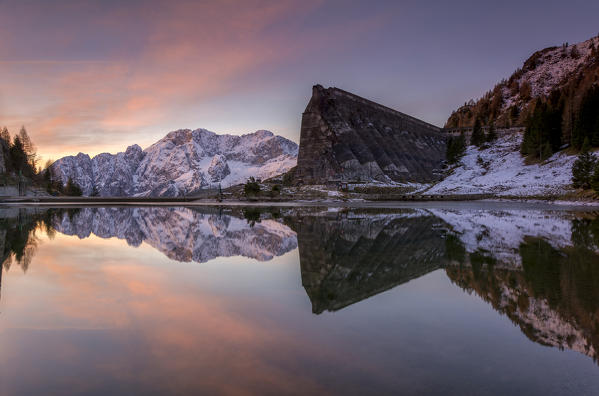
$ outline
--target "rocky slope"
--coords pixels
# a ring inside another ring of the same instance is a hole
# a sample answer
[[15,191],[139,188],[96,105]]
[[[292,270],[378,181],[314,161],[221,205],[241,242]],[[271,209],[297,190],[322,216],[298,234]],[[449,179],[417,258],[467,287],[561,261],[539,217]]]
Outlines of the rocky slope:
[[[449,128],[473,126],[476,117],[480,117],[483,124],[487,124],[494,119],[497,126],[523,125],[534,104],[538,98],[548,98],[552,92],[561,91],[560,94],[565,102],[565,112],[569,112],[579,104],[582,95],[590,85],[596,82],[599,75],[599,37],[594,37],[583,42],[572,45],[564,44],[560,46],[550,47],[536,52],[526,60],[521,68],[517,70],[507,79],[503,80],[481,98],[476,101],[471,100],[452,113],[445,126]],[[569,126],[566,120],[564,127],[568,132]]]
[[81,153],[59,159],[52,166],[53,174],[65,184],[70,178],[81,187],[84,195],[115,196],[165,196],[172,197],[192,194],[198,190],[213,187],[220,183],[225,186],[242,183],[250,176],[264,179],[286,172],[296,164],[298,148],[296,143],[267,131],[259,131],[241,136],[229,135],[219,135],[204,129],[190,130],[186,129],[172,132],[143,151],[138,145],[129,146],[126,151],[115,154],[103,153],[92,158],[88,155]]

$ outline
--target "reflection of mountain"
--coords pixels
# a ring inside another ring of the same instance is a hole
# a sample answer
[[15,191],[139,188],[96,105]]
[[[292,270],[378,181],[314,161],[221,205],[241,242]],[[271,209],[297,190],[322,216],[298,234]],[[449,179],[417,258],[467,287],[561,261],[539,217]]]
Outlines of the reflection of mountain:
[[213,258],[240,255],[260,260],[267,260],[299,247],[302,283],[316,313],[338,310],[443,267],[450,280],[462,289],[479,297],[516,324],[529,339],[540,344],[575,350],[597,359],[599,355],[599,254],[599,219],[566,212],[516,211],[471,211],[407,210],[382,213],[353,210],[321,212],[317,209],[285,209],[285,225],[274,219],[264,219],[256,209],[244,211],[245,220],[232,211],[222,214],[216,209],[193,210],[188,208],[145,207],[141,208],[102,208],[39,212],[20,210],[0,214],[0,251],[5,270],[13,260],[26,270],[33,256],[37,241],[35,231],[43,227],[48,234],[57,231],[85,238],[92,234],[105,238],[114,237],[125,239],[132,247],[147,243],[175,260],[204,262]]
[[325,310],[334,311],[389,289],[441,267],[444,254],[443,224],[435,217],[424,212],[406,211],[407,212],[385,215],[374,215],[370,213],[336,213],[324,216],[307,216],[292,220],[292,227],[297,231],[302,279],[302,283],[312,303],[313,313],[320,313]]
[[61,233],[85,238],[92,234],[104,238],[115,237],[126,240],[131,246],[139,246],[143,241],[173,259],[179,261],[188,261],[205,262],[217,257],[244,256],[264,261],[283,254],[297,247],[296,234],[286,226],[275,220],[265,219],[250,226],[246,220],[229,215],[221,214],[217,211],[205,212],[179,207],[141,208],[85,208],[72,215],[66,213],[54,220],[54,227]]
[[599,349],[599,256],[587,249],[573,248],[558,250],[542,239],[528,239],[519,248],[523,266],[519,269],[495,268],[491,265],[474,261],[448,266],[446,270],[448,276],[456,284],[468,292],[474,291],[479,297],[488,302],[499,312],[509,317],[529,339],[544,345],[571,349],[587,355],[597,361]]
[[388,214],[344,212],[289,218],[288,223],[297,232],[303,285],[312,303],[313,312],[335,311],[443,267],[451,281],[469,293],[473,292],[515,323],[528,338],[543,345],[572,349],[597,359],[599,348],[599,257],[595,252],[599,243],[599,220],[581,220],[572,214],[531,211],[497,212],[444,211],[442,220],[427,210]]

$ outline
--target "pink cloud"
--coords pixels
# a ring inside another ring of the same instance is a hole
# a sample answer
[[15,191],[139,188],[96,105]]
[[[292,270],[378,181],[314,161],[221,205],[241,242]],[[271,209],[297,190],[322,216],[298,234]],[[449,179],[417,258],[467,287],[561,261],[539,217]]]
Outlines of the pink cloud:
[[[148,145],[169,131],[158,128],[199,127],[203,125],[178,125],[176,114],[189,112],[214,98],[237,94],[250,89],[258,89],[263,82],[268,83],[268,71],[276,67],[284,67],[303,57],[316,48],[335,48],[334,44],[373,28],[380,22],[379,16],[346,23],[326,24],[313,29],[299,29],[300,21],[321,5],[321,1],[286,1],[274,2],[254,0],[243,2],[229,1],[209,3],[191,1],[172,3],[157,2],[154,7],[114,7],[89,15],[95,8],[83,7],[76,10],[89,19],[90,31],[84,31],[81,23],[76,24],[78,30],[60,29],[52,25],[49,30],[60,33],[53,43],[59,53],[89,54],[80,35],[104,49],[101,59],[28,59],[7,57],[0,60],[0,83],[4,88],[1,92],[0,123],[6,122],[13,131],[22,124],[26,124],[43,157],[56,157],[81,151],[93,153],[122,150],[129,144]],[[113,41],[103,43],[102,35],[108,35]],[[29,8],[34,21],[40,17]],[[15,48],[14,35],[8,48]]]

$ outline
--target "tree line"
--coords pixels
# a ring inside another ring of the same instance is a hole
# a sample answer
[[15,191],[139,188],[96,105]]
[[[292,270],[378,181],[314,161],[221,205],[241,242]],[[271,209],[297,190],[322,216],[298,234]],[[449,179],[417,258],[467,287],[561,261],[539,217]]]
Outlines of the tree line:
[[[534,70],[546,61],[546,54],[558,50],[561,58],[579,59],[582,55],[578,46],[565,43],[561,47],[552,47],[536,52],[524,64],[522,68],[515,71],[510,78],[502,81],[476,101],[471,100],[467,102],[450,116],[446,124],[446,128],[461,127],[476,127],[477,123],[488,125],[494,123],[502,127],[521,126],[526,129],[520,149],[522,154],[532,159],[545,160],[560,149],[570,146],[577,150],[581,149],[586,138],[591,147],[599,147],[599,48],[596,37],[589,45],[589,50],[584,53],[583,70],[579,70],[564,80],[549,93],[545,95],[534,95],[530,82],[525,77],[526,73]],[[510,99],[510,103],[505,102],[506,97]]]
[[53,173],[51,160],[46,161],[44,167],[39,165],[40,159],[37,153],[36,147],[24,126],[20,128],[19,132],[12,137],[7,127],[5,126],[0,131],[0,148],[4,161],[4,168],[3,180],[5,185],[16,185],[19,191],[19,194],[23,194],[26,186],[34,186],[45,189],[49,193],[53,195],[82,195],[81,189],[70,177],[65,184],[58,176]]
[[[474,125],[470,139],[470,144],[480,148],[486,144],[490,144],[497,139],[496,127],[492,121],[486,133],[483,128],[481,119],[477,118]],[[464,154],[468,143],[463,130],[460,135],[456,137],[454,136],[450,136],[447,141],[446,150],[446,158],[449,164],[456,164]]]

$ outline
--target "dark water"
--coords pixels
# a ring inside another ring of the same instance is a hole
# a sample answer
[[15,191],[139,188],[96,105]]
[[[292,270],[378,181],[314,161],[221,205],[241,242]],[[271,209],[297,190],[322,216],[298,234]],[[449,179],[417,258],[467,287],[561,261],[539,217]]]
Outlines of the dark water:
[[450,209],[440,207],[385,210],[296,208],[282,209],[154,208],[0,209],[0,248],[3,264],[0,307],[0,395],[78,394],[90,395],[217,394],[597,394],[599,387],[599,218],[593,212],[507,208],[482,209],[468,206]]

